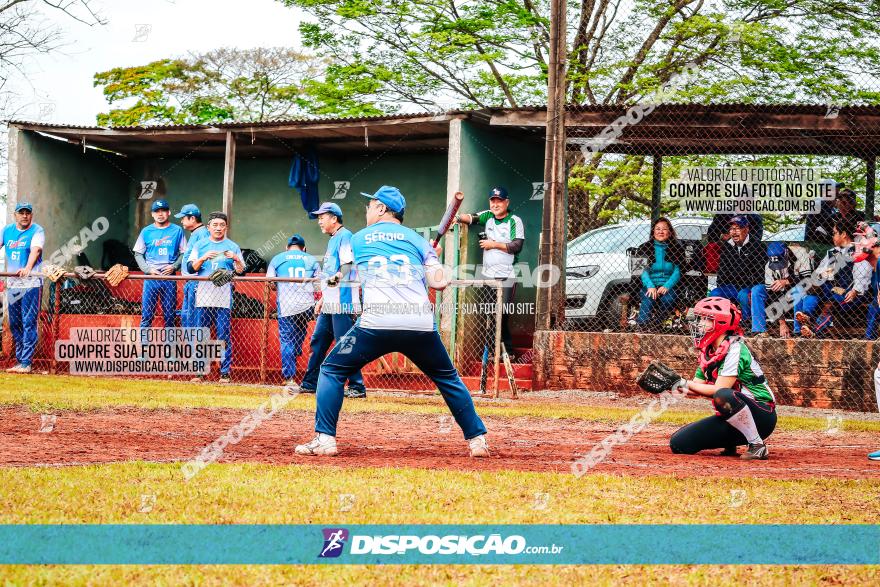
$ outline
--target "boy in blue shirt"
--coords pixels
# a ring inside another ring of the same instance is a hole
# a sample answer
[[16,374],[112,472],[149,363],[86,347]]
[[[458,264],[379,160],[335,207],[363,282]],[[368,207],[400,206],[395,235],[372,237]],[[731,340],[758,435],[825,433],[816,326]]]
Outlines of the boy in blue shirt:
[[[159,199],[153,202],[151,209],[154,223],[142,229],[133,249],[138,266],[145,275],[172,275],[181,267],[182,255],[186,250],[186,240],[182,227],[170,223],[170,207],[166,200]],[[141,328],[150,328],[152,324],[157,304],[161,304],[165,328],[176,326],[176,283],[172,280],[143,280]]]
[[15,206],[15,222],[6,226],[3,231],[0,246],[6,248],[7,272],[17,273],[18,277],[7,278],[8,295],[9,321],[15,348],[16,365],[5,370],[10,373],[32,373],[32,361],[38,338],[38,318],[40,306],[42,279],[37,275],[41,269],[42,251],[45,245],[45,233],[41,226],[33,222],[33,205],[22,201]]
[[[301,353],[308,325],[313,316],[315,301],[314,294],[315,290],[313,282],[272,282],[277,291],[277,315],[282,368],[282,375],[288,388],[297,389],[294,379],[296,374],[296,362]],[[270,262],[266,274],[267,278],[316,278],[320,273],[320,266],[314,257],[306,252],[305,241],[301,235],[293,234],[287,242],[287,251],[278,254]]]
[[[239,246],[234,242],[226,238],[228,227],[228,217],[221,212],[211,212],[208,223],[209,238],[200,240],[191,250],[187,266],[190,273],[205,277],[218,269],[229,270],[242,275],[245,269],[245,263]],[[219,287],[208,281],[199,281],[196,289],[195,304],[199,327],[214,328],[216,338],[225,341],[224,355],[220,368],[220,383],[229,383],[231,378],[232,351],[231,330],[232,284],[228,283]],[[198,383],[204,379],[200,376],[191,380]]]

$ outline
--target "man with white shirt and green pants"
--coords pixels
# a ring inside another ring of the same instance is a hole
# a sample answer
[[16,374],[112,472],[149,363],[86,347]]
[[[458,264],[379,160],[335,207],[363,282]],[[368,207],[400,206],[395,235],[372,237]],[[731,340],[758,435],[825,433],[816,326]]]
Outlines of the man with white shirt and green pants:
[[[458,221],[467,225],[478,224],[485,226],[485,238],[480,237],[480,246],[483,252],[482,278],[499,280],[504,282],[502,301],[505,307],[513,300],[515,289],[515,264],[524,242],[524,225],[521,218],[508,212],[510,202],[508,192],[504,187],[499,186],[491,189],[489,193],[489,209],[481,212],[459,215]],[[501,331],[502,341],[509,354],[513,355],[512,339],[508,323],[508,312],[503,310],[501,320]]]

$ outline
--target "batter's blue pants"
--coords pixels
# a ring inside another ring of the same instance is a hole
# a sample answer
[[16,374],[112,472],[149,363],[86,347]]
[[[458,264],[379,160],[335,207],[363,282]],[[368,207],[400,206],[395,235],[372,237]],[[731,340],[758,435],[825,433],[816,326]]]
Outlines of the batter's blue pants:
[[388,353],[400,352],[412,361],[437,387],[456,421],[462,430],[467,440],[486,433],[486,428],[476,412],[470,393],[459,376],[437,332],[365,329],[355,325],[344,335],[326,358],[321,366],[317,389],[316,432],[335,436],[339,413],[344,399],[344,382],[368,363]]
[[285,380],[293,379],[296,374],[296,362],[301,353],[309,321],[313,314],[312,308],[302,313],[289,316],[278,316],[279,337],[281,352],[282,375]]
[[[310,342],[311,353],[307,367],[301,386],[306,389],[313,390],[317,388],[320,369],[329,348],[355,324],[355,317],[348,314],[319,314]],[[350,377],[348,381],[350,390],[365,391],[365,387],[360,369],[357,369]]]
[[751,332],[756,333],[766,332],[766,310],[767,290],[765,284],[759,284],[750,287],[738,288],[733,285],[720,284],[710,293],[711,297],[722,297],[738,303],[741,309],[743,320],[751,320]]
[[198,283],[195,281],[187,281],[184,286],[184,292],[183,301],[180,314],[182,327],[197,327],[199,326],[195,303],[196,290]]
[[33,288],[20,288],[10,289],[8,294],[9,306],[9,322],[15,348],[16,363],[26,366],[31,366],[38,339],[38,317],[40,308],[41,292],[40,286]]
[[176,327],[176,283],[172,281],[144,280],[142,298],[142,316],[140,328],[151,328],[157,304],[161,303],[165,328]]
[[220,370],[221,376],[227,376],[231,373],[232,355],[231,326],[231,310],[228,308],[214,307],[197,307],[198,321],[198,326],[210,328],[213,327],[215,331],[214,340],[223,340],[225,344],[224,356],[222,360]]

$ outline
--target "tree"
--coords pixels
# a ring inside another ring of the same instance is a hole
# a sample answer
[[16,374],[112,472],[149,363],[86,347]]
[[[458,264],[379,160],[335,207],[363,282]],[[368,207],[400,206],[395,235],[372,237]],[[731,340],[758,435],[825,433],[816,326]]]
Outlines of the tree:
[[[663,93],[664,102],[787,102],[880,103],[880,54],[876,41],[880,26],[878,5],[816,0],[585,0],[569,4],[568,100],[574,104],[627,106],[646,99],[688,68],[696,68],[696,77]],[[373,72],[381,83],[374,97],[379,107],[399,106],[429,110],[450,107],[517,106],[545,101],[549,25],[547,0],[278,0],[289,6],[299,6],[314,18],[300,26],[305,45],[321,55],[329,55],[355,72]],[[569,184],[569,231],[575,234],[640,210],[650,203],[644,180],[645,157],[612,157],[600,152],[574,166]]]
[[[23,110],[20,97],[10,87],[11,77],[17,73],[26,78],[25,66],[27,59],[36,54],[44,54],[59,50],[65,45],[63,32],[60,27],[46,22],[42,11],[59,11],[68,18],[91,26],[106,24],[90,0],[0,0],[0,120],[9,120]],[[7,128],[5,123],[0,122],[0,194],[5,200],[7,149]]]
[[[99,125],[122,126],[153,124],[204,124],[235,120],[262,121],[300,116],[312,113],[330,113],[348,115],[379,112],[367,104],[357,104],[344,95],[340,95],[333,77],[335,70],[324,61],[287,48],[259,48],[242,50],[222,47],[204,54],[175,59],[165,59],[139,66],[115,68],[95,75],[94,84],[101,87],[109,104],[125,103],[126,105],[97,115]],[[346,75],[342,89],[360,83],[350,75]]]

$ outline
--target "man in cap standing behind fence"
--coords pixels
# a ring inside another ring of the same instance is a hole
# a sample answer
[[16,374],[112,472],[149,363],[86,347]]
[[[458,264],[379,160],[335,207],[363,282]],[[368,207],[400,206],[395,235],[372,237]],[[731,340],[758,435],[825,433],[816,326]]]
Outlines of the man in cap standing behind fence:
[[[209,237],[209,231],[202,222],[202,216],[199,208],[194,204],[185,204],[174,217],[181,220],[181,226],[186,230],[190,231],[190,236],[186,250],[183,257],[184,262],[181,268],[182,275],[190,275],[187,261],[192,250],[199,241]],[[192,279],[184,283],[184,296],[181,311],[181,327],[198,327],[195,305],[195,294],[198,283]]]
[[[300,355],[309,322],[312,318],[315,303],[313,282],[273,282],[277,291],[277,314],[282,370],[282,376],[287,387],[295,390],[296,361]],[[286,251],[278,254],[270,262],[266,274],[267,278],[279,277],[284,278],[314,278],[320,274],[320,266],[314,257],[306,252],[305,241],[301,235],[295,234],[288,239]]]
[[[193,248],[188,259],[188,271],[203,277],[215,277],[218,271],[228,275],[225,283],[218,285],[211,281],[200,281],[197,286],[195,303],[198,317],[198,326],[207,328],[214,327],[217,339],[223,340],[225,344],[224,354],[220,368],[220,383],[230,383],[232,360],[231,322],[232,296],[232,272],[243,274],[245,270],[245,263],[241,250],[237,244],[226,237],[228,229],[228,218],[223,212],[211,212],[208,222],[209,238],[200,240]],[[197,382],[204,378],[200,376],[191,380]]]
[[6,226],[3,231],[1,247],[5,247],[8,273],[17,273],[19,277],[9,277],[7,284],[7,292],[10,328],[14,339],[16,364],[5,371],[11,373],[30,373],[32,369],[32,361],[38,338],[38,318],[40,306],[42,280],[38,275],[42,258],[42,252],[45,242],[45,233],[41,226],[33,222],[33,206],[25,201],[15,206],[15,222]]
[[[154,223],[142,229],[133,249],[138,266],[143,273],[149,275],[172,275],[180,268],[186,248],[186,238],[181,227],[170,223],[170,207],[166,200],[160,199],[153,202],[151,209]],[[172,280],[143,280],[141,328],[148,328],[152,326],[156,305],[161,304],[165,328],[176,326],[176,313],[177,289],[176,282]]]
[[[351,270],[354,260],[351,245],[352,232],[343,226],[341,207],[333,203],[324,203],[314,212],[322,232],[331,236],[323,263],[322,297],[315,311],[319,313],[310,343],[311,350],[307,370],[301,385],[301,391],[305,393],[313,393],[317,388],[320,367],[330,347],[352,327],[361,308],[360,299],[360,289],[355,280],[356,271]],[[351,375],[345,397],[363,398],[367,396],[362,373],[358,370]]]

